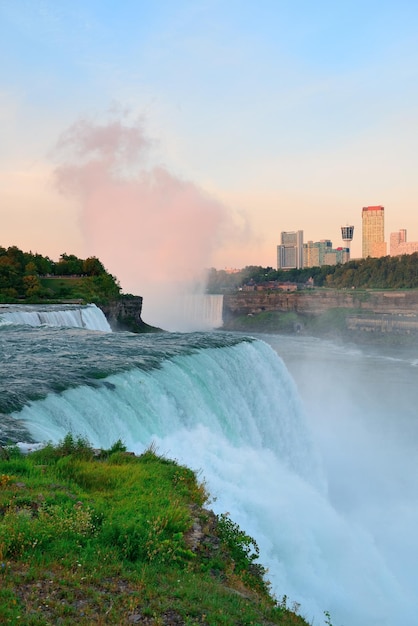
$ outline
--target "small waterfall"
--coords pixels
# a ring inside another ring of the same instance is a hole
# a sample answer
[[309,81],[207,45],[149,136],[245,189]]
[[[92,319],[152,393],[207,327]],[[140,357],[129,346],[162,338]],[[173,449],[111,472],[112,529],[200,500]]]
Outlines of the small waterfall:
[[223,295],[202,294],[186,295],[183,302],[184,310],[184,318],[188,326],[188,330],[211,330],[221,328],[223,324]]
[[111,329],[102,311],[95,304],[90,304],[85,306],[73,305],[0,305],[0,326],[5,325],[41,326],[85,328],[91,330],[95,330],[107,332],[111,332]]

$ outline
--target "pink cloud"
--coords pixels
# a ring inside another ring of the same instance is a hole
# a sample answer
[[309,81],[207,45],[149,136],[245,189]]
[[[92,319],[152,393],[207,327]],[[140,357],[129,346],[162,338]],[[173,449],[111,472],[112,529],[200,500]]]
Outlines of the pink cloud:
[[63,163],[55,170],[55,182],[61,193],[73,195],[79,203],[80,223],[86,245],[86,254],[99,256],[109,271],[119,277],[123,290],[142,295],[164,290],[169,291],[173,285],[185,287],[211,265],[212,256],[235,231],[231,213],[228,208],[194,184],[175,175],[162,166],[145,166],[151,155],[151,142],[145,135],[140,123],[128,125],[119,121],[101,125],[90,120],[80,120],[66,131],[57,144],[57,152]]

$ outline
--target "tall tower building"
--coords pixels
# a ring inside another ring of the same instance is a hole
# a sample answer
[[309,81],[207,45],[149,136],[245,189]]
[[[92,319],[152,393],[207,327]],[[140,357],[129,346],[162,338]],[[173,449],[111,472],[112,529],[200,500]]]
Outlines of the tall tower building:
[[363,207],[362,212],[362,254],[363,258],[372,257],[381,257],[386,255],[386,244],[384,240],[384,207],[379,205],[377,206],[373,206]]
[[348,250],[348,261],[350,258],[350,246],[353,239],[354,231],[354,226],[350,225],[346,225],[348,226],[342,226],[341,228],[341,232],[343,241],[346,245]]
[[277,269],[299,269],[303,268],[303,230],[298,231],[284,232],[281,233],[281,243],[277,247]]

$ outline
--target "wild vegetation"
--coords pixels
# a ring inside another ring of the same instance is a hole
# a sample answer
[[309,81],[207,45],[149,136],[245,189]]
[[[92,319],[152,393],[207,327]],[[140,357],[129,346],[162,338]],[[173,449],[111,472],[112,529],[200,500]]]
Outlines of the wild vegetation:
[[[24,252],[15,246],[5,248],[0,246],[0,302],[13,302],[24,301],[33,303],[72,300],[102,304],[121,297],[121,288],[117,279],[106,270],[100,260],[95,257],[81,259],[71,254],[63,253],[57,262],[37,253]],[[312,278],[315,287],[371,289],[403,289],[418,288],[418,253],[394,257],[370,258],[353,260],[340,265],[287,270],[276,270],[271,267],[248,266],[233,273],[222,270],[210,269],[207,274],[207,293],[214,294],[231,292],[248,285],[255,285],[291,282],[303,286]]]
[[50,445],[24,456],[16,447],[0,447],[0,623],[34,625],[113,624],[182,625],[307,625],[306,621],[289,608],[285,595],[279,602],[271,596],[265,570],[258,562],[258,548],[256,542],[237,526],[227,515],[216,516],[204,507],[209,499],[205,487],[191,470],[160,456],[151,448],[138,457],[128,453],[120,440],[107,451],[96,451],[83,439],[68,434],[57,446]]
[[7,248],[0,247],[0,302],[18,302],[22,301],[34,303],[67,300],[76,300],[99,304],[119,298],[121,289],[116,278],[107,272],[100,260],[95,257],[80,259],[74,255],[62,254],[58,262],[54,262],[49,258],[36,253],[24,252],[15,246]]
[[380,289],[401,289],[418,288],[418,253],[394,257],[388,256],[380,258],[372,258],[352,260],[347,263],[334,266],[326,266],[288,270],[275,270],[271,267],[248,266],[236,273],[230,273],[212,268],[208,273],[208,293],[222,293],[235,290],[246,285],[256,285],[275,281],[296,283],[302,286],[306,284],[308,279],[312,278],[316,287]]

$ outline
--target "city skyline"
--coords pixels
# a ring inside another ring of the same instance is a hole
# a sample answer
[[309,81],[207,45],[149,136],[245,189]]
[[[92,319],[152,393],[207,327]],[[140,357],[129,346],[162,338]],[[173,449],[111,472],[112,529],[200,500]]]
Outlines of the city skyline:
[[[340,228],[343,245],[334,245],[332,240],[324,238],[315,241],[311,239],[304,240],[304,230],[282,231],[280,235],[280,242],[277,246],[277,269],[299,269],[303,267],[311,267],[344,263],[355,258],[351,256],[351,249],[355,228],[351,225],[345,225]],[[385,208],[381,205],[374,205],[361,208],[362,225],[360,234],[362,249],[362,255],[356,259],[371,257],[376,258],[387,256],[396,256],[412,254],[418,251],[418,241],[408,241],[406,227],[390,233],[388,239],[385,235]]]
[[124,290],[144,293],[147,280],[162,285],[180,275],[190,280],[194,269],[212,267],[275,266],[279,232],[303,229],[312,241],[328,239],[341,246],[341,225],[354,224],[351,258],[361,258],[361,206],[385,205],[387,233],[407,228],[411,240],[418,240],[418,191],[415,162],[418,48],[418,5],[402,0],[398,3],[366,1],[339,5],[326,1],[291,4],[283,0],[241,1],[193,0],[112,3],[90,0],[28,2],[24,0],[0,1],[0,32],[4,62],[0,70],[0,117],[3,135],[0,150],[0,207],[2,222],[1,246],[17,245],[57,259],[64,251],[83,257],[97,255],[120,280]]

